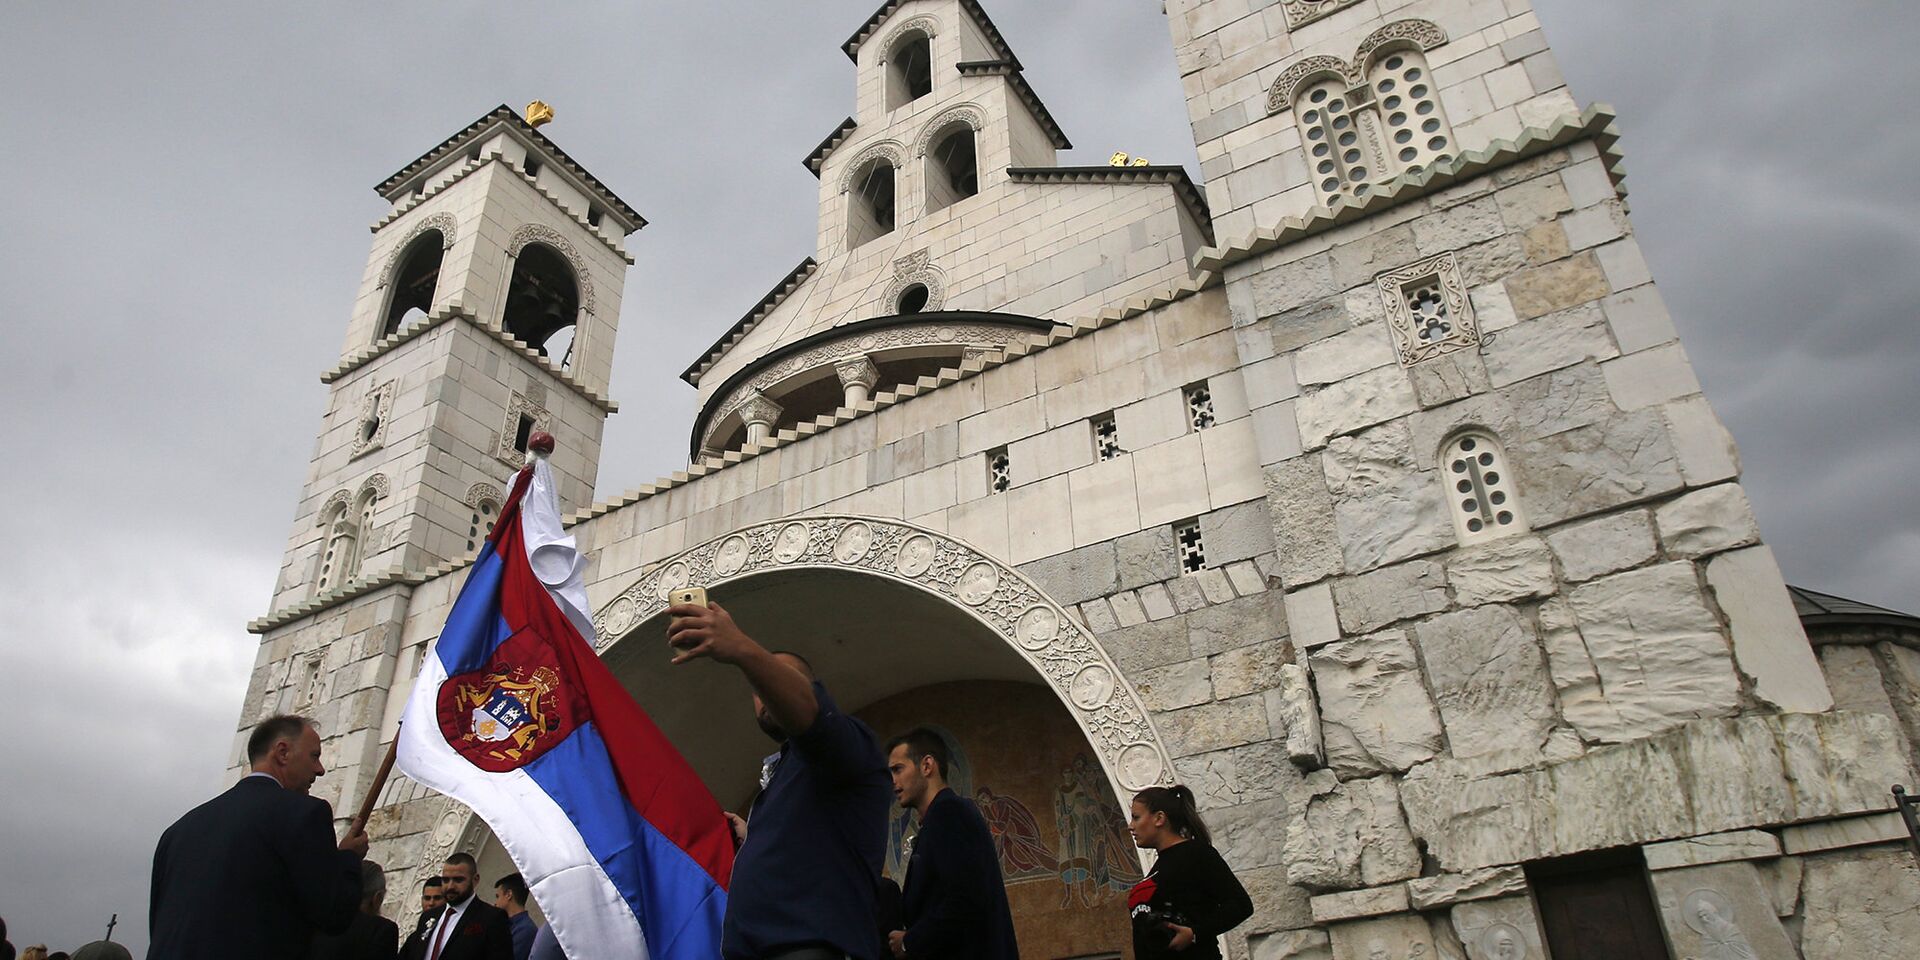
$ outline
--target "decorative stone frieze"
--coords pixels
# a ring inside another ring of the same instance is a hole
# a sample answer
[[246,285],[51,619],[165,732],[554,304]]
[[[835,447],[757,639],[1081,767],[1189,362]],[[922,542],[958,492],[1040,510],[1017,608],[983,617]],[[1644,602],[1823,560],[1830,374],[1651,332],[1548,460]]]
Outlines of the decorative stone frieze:
[[707,588],[770,571],[811,569],[852,570],[904,583],[951,604],[988,628],[1038,671],[1074,717],[1120,792],[1173,782],[1168,751],[1127,678],[1091,633],[1013,568],[944,534],[885,519],[828,515],[749,526],[660,562],[600,609],[593,618],[602,651],[624,638],[634,627],[665,610],[669,592],[691,585]]
[[383,289],[390,285],[403,257],[418,237],[430,231],[437,231],[441,233],[443,251],[451,249],[454,244],[458,227],[457,219],[450,213],[443,212],[430,215],[424,218],[410,230],[394,248],[384,266],[375,289]]
[[879,371],[871,359],[864,355],[858,355],[835,363],[835,373],[843,388],[858,386],[869,393],[879,382]]
[[1319,19],[1339,10],[1352,5],[1359,0],[1281,0],[1285,12],[1289,29],[1296,28]]
[[923,286],[927,292],[927,301],[918,312],[934,312],[944,308],[947,282],[945,272],[931,264],[930,254],[923,250],[897,259],[894,264],[894,276],[883,291],[876,316],[887,316],[899,313],[901,299],[907,290],[916,285]]
[[[1325,76],[1336,76],[1352,86],[1363,87],[1366,83],[1366,75],[1377,56],[1389,50],[1403,47],[1430,50],[1447,42],[1446,31],[1429,21],[1410,19],[1390,23],[1371,34],[1360,44],[1352,60],[1323,55],[1306,57],[1288,66],[1270,87],[1267,102],[1267,114],[1276,114],[1292,106],[1294,98],[1309,81]],[[1324,0],[1319,5],[1323,7],[1343,6],[1355,0]],[[1285,0],[1290,18],[1295,4],[1306,5],[1313,0]],[[1366,97],[1367,91],[1357,91]]]

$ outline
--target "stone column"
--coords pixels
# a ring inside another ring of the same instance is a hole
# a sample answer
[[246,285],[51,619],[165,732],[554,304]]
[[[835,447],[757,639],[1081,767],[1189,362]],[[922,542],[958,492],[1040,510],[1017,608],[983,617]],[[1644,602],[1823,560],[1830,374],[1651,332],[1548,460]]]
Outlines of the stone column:
[[739,413],[746,426],[746,444],[752,444],[763,442],[770,436],[773,426],[784,409],[758,390],[753,390],[739,408]]
[[867,355],[859,355],[842,360],[836,364],[835,370],[844,392],[843,406],[852,407],[868,399],[879,378],[877,367]]

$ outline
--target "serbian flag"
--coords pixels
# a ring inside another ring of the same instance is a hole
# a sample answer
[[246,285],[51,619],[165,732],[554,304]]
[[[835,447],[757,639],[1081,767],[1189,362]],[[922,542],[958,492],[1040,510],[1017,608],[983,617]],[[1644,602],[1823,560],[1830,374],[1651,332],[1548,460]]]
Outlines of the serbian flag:
[[397,765],[407,776],[472,808],[489,825],[523,875],[569,956],[670,959],[718,957],[733,854],[730,828],[717,802],[670,743],[595,655],[582,574],[584,561],[561,524],[550,466],[538,455],[516,477],[485,550],[478,557],[413,688],[399,735]]

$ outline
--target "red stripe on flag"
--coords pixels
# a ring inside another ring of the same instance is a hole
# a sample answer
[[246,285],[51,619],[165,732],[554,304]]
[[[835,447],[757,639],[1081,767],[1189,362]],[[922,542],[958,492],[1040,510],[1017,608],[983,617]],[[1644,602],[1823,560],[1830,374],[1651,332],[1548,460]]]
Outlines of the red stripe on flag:
[[567,690],[584,695],[588,715],[597,724],[625,798],[637,812],[704,869],[724,891],[728,888],[734,854],[731,830],[721,808],[692,768],[592,650],[529,567],[519,516],[522,496],[531,480],[531,469],[520,473],[492,534],[506,563],[499,608],[511,631],[517,632],[530,626],[554,648]]

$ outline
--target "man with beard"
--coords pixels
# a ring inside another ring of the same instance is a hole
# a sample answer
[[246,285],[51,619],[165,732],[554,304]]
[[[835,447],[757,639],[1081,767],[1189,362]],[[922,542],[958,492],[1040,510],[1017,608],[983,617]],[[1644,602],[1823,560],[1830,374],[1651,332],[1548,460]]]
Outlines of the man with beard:
[[989,825],[971,801],[959,797],[946,783],[949,750],[938,733],[922,726],[888,742],[888,768],[899,805],[917,812],[918,824],[906,873],[902,905],[904,926],[891,932],[888,945],[894,957],[920,960],[1018,960],[1018,950],[998,857]]
[[456,852],[447,858],[441,870],[445,903],[440,912],[429,921],[419,947],[409,946],[421,960],[514,960],[509,921],[504,912],[474,896],[478,867],[471,854]]
[[205,957],[304,958],[316,933],[346,930],[361,902],[361,863],[370,844],[363,828],[335,844],[331,805],[308,794],[313,782],[326,771],[321,761],[322,741],[312,722],[302,717],[282,715],[263,720],[248,737],[247,751],[251,772],[227,791],[182,816],[160,837],[152,865],[150,920],[150,960],[198,960]]
[[724,924],[722,954],[728,960],[879,960],[887,954],[879,938],[876,900],[885,848],[890,781],[876,737],[866,725],[839,710],[804,658],[795,654],[770,652],[746,635],[720,605],[679,604],[670,608],[669,644],[675,649],[674,665],[705,657],[738,668],[750,685],[757,723],[781,748],[764,763],[761,792],[754,802],[734,866]]

